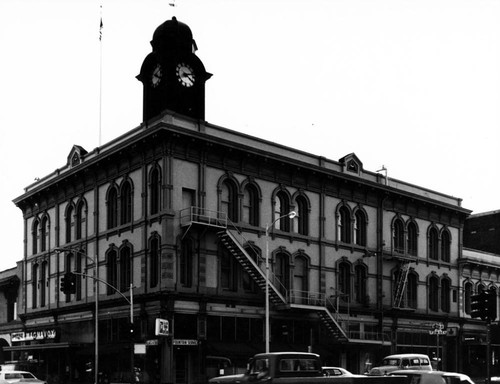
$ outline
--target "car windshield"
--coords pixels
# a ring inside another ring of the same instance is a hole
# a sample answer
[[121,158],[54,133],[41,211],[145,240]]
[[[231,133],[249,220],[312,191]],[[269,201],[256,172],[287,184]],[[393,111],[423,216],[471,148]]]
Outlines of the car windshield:
[[399,366],[400,362],[400,359],[394,358],[387,358],[389,359],[384,359],[382,363],[383,366]]

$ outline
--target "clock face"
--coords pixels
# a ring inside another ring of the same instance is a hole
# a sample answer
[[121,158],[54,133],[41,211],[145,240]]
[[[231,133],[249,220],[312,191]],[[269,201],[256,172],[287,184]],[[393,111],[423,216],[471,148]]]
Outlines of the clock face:
[[162,79],[163,74],[162,72],[162,68],[158,63],[152,72],[151,83],[153,87],[157,87],[160,83]]
[[188,65],[184,63],[179,63],[176,68],[176,72],[178,80],[182,85],[186,87],[190,87],[194,85],[195,81],[195,75],[193,69]]

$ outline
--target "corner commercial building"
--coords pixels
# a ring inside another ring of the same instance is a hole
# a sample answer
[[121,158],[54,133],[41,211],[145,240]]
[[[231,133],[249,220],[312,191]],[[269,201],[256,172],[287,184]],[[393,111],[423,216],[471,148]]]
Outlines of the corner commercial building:
[[[146,383],[198,383],[219,373],[231,359],[231,366],[242,368],[249,356],[264,350],[265,316],[266,255],[270,264],[271,350],[310,350],[320,353],[327,364],[340,364],[360,373],[388,352],[423,352],[435,357],[444,369],[468,371],[473,363],[461,350],[464,332],[481,332],[481,323],[470,321],[464,307],[463,280],[459,267],[462,256],[462,228],[470,211],[460,206],[462,200],[365,170],[362,161],[353,153],[334,161],[207,123],[204,119],[204,83],[211,77],[194,53],[196,46],[189,28],[173,18],[158,27],[153,36],[153,51],[145,60],[138,78],[144,85],[144,123],[91,152],[74,145],[64,166],[31,185],[14,202],[24,212],[25,252],[21,265],[19,311],[22,322],[4,351],[14,359],[32,358],[42,375],[68,382],[92,382],[95,328],[95,273],[98,277],[99,367],[108,377],[123,378],[133,370]],[[61,277],[69,271],[81,275],[74,294],[63,294],[59,288]],[[168,336],[155,334],[156,319],[168,321]],[[134,333],[130,336],[130,306],[123,296],[133,300]],[[291,210],[299,215],[289,220]]]

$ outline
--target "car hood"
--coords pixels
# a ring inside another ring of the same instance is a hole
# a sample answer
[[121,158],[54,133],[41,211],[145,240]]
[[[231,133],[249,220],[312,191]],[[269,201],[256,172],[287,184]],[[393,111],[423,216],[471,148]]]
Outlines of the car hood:
[[238,380],[241,380],[246,375],[242,374],[238,374],[234,375],[230,375],[215,377],[209,380],[209,383],[214,384],[218,383],[235,382]]
[[395,366],[388,365],[386,366],[381,366],[375,367],[370,370],[369,375],[373,375],[378,376],[384,375],[391,372],[399,369],[399,368]]

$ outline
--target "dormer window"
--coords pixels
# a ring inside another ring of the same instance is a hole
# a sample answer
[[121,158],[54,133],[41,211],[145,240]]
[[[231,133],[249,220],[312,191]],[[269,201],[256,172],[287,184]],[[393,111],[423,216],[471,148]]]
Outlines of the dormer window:
[[81,160],[79,154],[75,152],[73,155],[71,162],[71,166],[73,167],[79,164],[80,164]]

